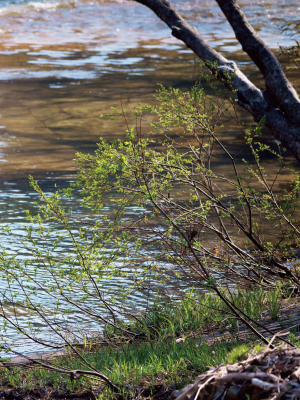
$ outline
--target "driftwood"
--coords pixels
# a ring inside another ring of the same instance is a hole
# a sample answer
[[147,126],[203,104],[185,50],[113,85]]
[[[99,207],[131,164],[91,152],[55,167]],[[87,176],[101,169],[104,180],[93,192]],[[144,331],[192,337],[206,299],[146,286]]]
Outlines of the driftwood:
[[230,400],[262,399],[285,400],[300,399],[300,349],[291,348],[287,346],[282,346],[272,350],[268,347],[262,352],[258,354],[249,356],[247,360],[231,365],[221,366],[206,373],[200,376],[198,381],[194,384],[172,393],[169,400]]
[[252,114],[254,121],[259,122],[264,116],[265,125],[278,140],[292,152],[298,161],[300,161],[300,102],[297,93],[286,77],[280,64],[272,52],[259,37],[248,21],[235,0],[216,0],[233,29],[244,50],[259,68],[265,80],[266,90],[263,92],[252,83],[242,72],[233,61],[228,60],[212,48],[201,36],[197,30],[186,22],[171,6],[167,0],[135,0],[151,9],[164,22],[170,27],[173,36],[182,41],[197,55],[226,87],[236,91],[235,95],[237,103]]

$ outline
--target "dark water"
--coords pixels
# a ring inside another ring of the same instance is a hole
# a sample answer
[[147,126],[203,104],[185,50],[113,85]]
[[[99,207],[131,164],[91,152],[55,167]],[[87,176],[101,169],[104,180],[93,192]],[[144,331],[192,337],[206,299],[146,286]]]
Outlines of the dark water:
[[[50,194],[55,182],[60,187],[74,179],[75,170],[73,161],[76,151],[91,152],[96,148],[97,135],[109,139],[123,137],[126,128],[123,121],[112,122],[108,119],[99,119],[99,115],[110,111],[111,106],[119,107],[121,98],[125,109],[131,108],[139,101],[151,102],[158,82],[167,86],[174,85],[183,89],[190,88],[194,65],[194,55],[185,46],[170,35],[170,30],[147,8],[132,1],[95,1],[73,0],[43,1],[4,1],[0,2],[0,198],[1,225],[9,223],[16,235],[23,235],[25,219],[23,210],[32,208],[33,200],[38,198],[27,183],[28,173],[32,174]],[[172,1],[176,9],[208,40],[210,44],[227,57],[236,61],[239,66],[260,88],[264,86],[258,70],[243,52],[232,31],[214,0],[183,1]],[[298,1],[244,1],[239,2],[250,21],[258,31],[262,39],[274,50],[280,45],[289,45],[293,43],[293,38],[281,34],[277,27],[289,20],[297,19],[300,9]],[[28,256],[21,245],[3,238],[1,244],[19,257],[24,259]],[[224,140],[228,140],[237,151],[242,143],[238,133],[233,128],[224,133]],[[37,349],[20,340],[22,350],[32,351]],[[296,74],[291,73],[292,82],[298,87],[300,81]],[[245,121],[251,124],[251,117],[242,112]],[[77,315],[74,320],[80,322],[83,316]],[[226,168],[224,159],[220,158],[219,163]],[[289,156],[289,164],[295,165],[294,160]],[[29,317],[24,315],[24,321]]]

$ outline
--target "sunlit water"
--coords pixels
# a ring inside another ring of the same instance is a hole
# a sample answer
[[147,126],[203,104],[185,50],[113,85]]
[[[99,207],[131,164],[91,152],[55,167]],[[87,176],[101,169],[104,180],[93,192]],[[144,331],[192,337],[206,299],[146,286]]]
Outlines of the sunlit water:
[[[109,139],[122,137],[126,128],[122,121],[112,123],[109,119],[99,119],[99,115],[109,111],[112,106],[119,107],[121,98],[125,109],[131,108],[139,101],[151,102],[158,82],[168,86],[173,85],[185,89],[191,86],[195,55],[180,42],[171,36],[169,28],[145,7],[132,1],[86,1],[82,0],[4,1],[0,1],[0,161],[1,225],[9,223],[16,234],[23,235],[25,219],[23,209],[32,209],[32,202],[38,197],[27,184],[27,177],[30,172],[50,194],[55,182],[60,187],[74,179],[75,170],[73,161],[76,151],[93,152],[98,136]],[[239,66],[260,88],[264,86],[258,70],[243,52],[230,27],[214,0],[183,1],[172,1],[176,9],[208,40],[210,44],[227,57],[236,61]],[[298,18],[300,9],[298,1],[243,1],[239,1],[245,13],[264,41],[272,48],[293,43],[293,38],[281,34],[278,28],[284,22]],[[242,142],[236,131],[232,130],[224,135],[233,150],[239,151]],[[21,245],[5,242],[3,237],[2,245],[21,258],[28,256]],[[19,339],[20,350],[30,352],[38,349]],[[86,323],[81,315],[72,315],[72,321]],[[296,75],[290,75],[294,85],[299,85]],[[246,122],[251,123],[251,117],[242,112]],[[226,162],[221,157],[217,162],[222,165]],[[143,300],[138,296],[136,303]],[[290,156],[290,164],[295,163]]]

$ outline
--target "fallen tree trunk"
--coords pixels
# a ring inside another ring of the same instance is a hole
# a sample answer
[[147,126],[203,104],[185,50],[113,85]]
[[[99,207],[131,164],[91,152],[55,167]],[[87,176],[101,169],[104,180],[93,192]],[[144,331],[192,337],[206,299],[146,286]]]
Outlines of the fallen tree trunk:
[[258,36],[245,17],[234,0],[217,0],[218,3],[234,30],[238,39],[245,50],[260,69],[265,79],[266,87],[264,93],[251,82],[242,72],[233,61],[228,60],[212,48],[206,40],[202,38],[197,29],[188,24],[170,5],[167,0],[135,0],[151,9],[164,22],[170,27],[173,36],[182,41],[195,53],[227,88],[234,90],[237,103],[252,114],[254,121],[258,122],[265,116],[265,125],[278,140],[291,151],[298,161],[300,161],[300,101],[295,90],[287,79],[277,59]]

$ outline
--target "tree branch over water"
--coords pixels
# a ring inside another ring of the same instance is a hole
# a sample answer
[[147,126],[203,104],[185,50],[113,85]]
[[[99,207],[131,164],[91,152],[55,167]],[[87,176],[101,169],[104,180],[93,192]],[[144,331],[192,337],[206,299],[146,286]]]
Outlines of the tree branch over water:
[[171,6],[167,0],[135,0],[151,9],[158,17],[170,27],[173,36],[182,41],[197,55],[225,86],[235,92],[237,103],[252,114],[254,121],[258,122],[265,117],[265,125],[277,139],[292,152],[296,159],[300,162],[300,103],[297,93],[286,77],[280,64],[272,52],[259,37],[242,12],[235,0],[216,0],[234,31],[239,42],[260,70],[265,80],[266,90],[263,92],[252,83],[242,72],[233,61],[228,60],[212,48],[209,44],[199,33],[197,29],[188,24]]

